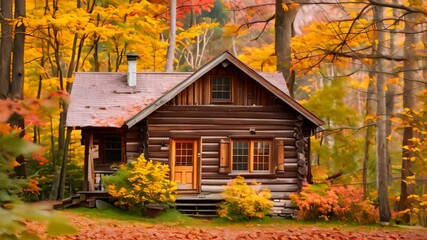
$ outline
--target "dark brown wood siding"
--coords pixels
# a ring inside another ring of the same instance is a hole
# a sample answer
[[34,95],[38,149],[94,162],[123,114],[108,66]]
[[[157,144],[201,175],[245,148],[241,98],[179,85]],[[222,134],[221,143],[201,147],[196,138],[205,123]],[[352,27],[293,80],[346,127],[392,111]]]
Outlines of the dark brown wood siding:
[[[274,139],[283,141],[284,171],[278,171],[274,174],[258,174],[242,175],[247,179],[261,182],[272,191],[272,197],[288,199],[289,195],[297,191],[297,163],[295,141],[295,124],[297,113],[288,107],[282,106],[217,106],[163,106],[150,115],[147,119],[148,124],[149,158],[153,160],[168,163],[169,155],[169,150],[161,150],[161,146],[168,145],[171,138],[196,139],[200,141],[201,181],[201,191],[214,193],[223,191],[223,186],[235,176],[227,174],[220,173],[220,140],[231,138],[263,138]],[[254,129],[256,134],[250,133],[250,129]],[[273,165],[276,167],[277,162]]]
[[142,149],[142,135],[141,128],[140,124],[136,124],[136,125],[126,131],[126,157],[127,161],[135,159],[139,157],[143,150]]
[[248,76],[232,64],[227,67],[220,65],[210,71],[191,85],[185,89],[169,102],[168,105],[211,105],[210,84],[210,76],[224,76],[231,77],[232,81],[232,103],[226,103],[230,105],[249,106],[255,105],[270,106],[283,105],[283,103],[276,98],[273,94]]

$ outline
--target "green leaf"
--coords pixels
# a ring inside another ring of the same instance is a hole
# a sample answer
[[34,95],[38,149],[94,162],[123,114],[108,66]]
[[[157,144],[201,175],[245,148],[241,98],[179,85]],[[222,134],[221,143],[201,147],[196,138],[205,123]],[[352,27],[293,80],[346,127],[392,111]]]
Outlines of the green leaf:
[[40,239],[36,234],[25,231],[23,233],[22,231],[20,238],[18,239],[23,240],[40,240]]
[[9,135],[5,135],[7,136],[0,136],[0,149],[1,149],[10,154],[14,157],[21,155],[26,155],[36,151],[40,149],[40,146],[37,145],[31,142],[26,141],[18,137]]
[[55,220],[50,221],[48,225],[47,230],[49,236],[56,236],[66,234],[74,234],[78,233],[77,229],[76,229],[72,226],[62,221],[58,220],[55,219]]

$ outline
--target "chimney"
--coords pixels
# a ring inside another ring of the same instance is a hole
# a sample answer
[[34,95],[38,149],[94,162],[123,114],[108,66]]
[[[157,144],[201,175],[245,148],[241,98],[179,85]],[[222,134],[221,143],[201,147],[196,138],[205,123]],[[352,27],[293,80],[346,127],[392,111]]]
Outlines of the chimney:
[[138,54],[130,52],[126,54],[128,65],[128,71],[127,80],[128,86],[133,87],[135,87],[137,82],[137,72],[136,61],[139,57]]

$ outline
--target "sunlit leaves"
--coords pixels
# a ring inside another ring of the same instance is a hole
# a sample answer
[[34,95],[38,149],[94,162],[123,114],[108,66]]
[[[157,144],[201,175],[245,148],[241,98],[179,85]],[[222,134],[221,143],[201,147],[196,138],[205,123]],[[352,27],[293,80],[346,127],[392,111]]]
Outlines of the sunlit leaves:
[[220,217],[223,217],[233,221],[247,220],[253,218],[263,218],[270,211],[273,206],[273,202],[269,200],[271,196],[269,188],[263,188],[260,190],[261,186],[259,183],[255,182],[250,185],[246,183],[244,177],[238,176],[226,186],[222,194],[225,201],[219,205],[218,213]]
[[294,68],[302,70],[318,66],[320,62],[326,60],[330,61],[334,60],[336,64],[347,65],[344,61],[340,62],[338,57],[340,56],[338,53],[345,55],[347,53],[349,58],[355,53],[365,53],[369,51],[372,44],[371,40],[373,32],[372,33],[368,20],[360,19],[354,23],[351,21],[329,22],[313,22],[312,24],[308,25],[304,35],[295,37],[292,40],[291,46],[295,50],[294,59]]
[[116,199],[115,205],[125,208],[140,207],[148,203],[170,203],[175,201],[175,193],[177,189],[176,182],[169,180],[169,173],[170,171],[168,165],[163,164],[150,160],[146,160],[142,154],[139,158],[125,166],[121,166],[119,170],[114,175],[105,177],[104,180],[109,193]]
[[252,68],[259,71],[268,72],[272,72],[276,71],[276,57],[275,55],[274,44],[270,44],[260,47],[245,47],[243,50],[244,52],[238,56],[240,60]]

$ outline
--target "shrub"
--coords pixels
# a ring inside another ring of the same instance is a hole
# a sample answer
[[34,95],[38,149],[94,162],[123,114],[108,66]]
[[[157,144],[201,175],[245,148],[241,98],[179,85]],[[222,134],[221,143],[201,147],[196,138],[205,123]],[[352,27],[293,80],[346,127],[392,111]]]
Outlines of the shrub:
[[376,222],[376,214],[375,207],[367,200],[362,199],[363,194],[361,189],[350,186],[330,187],[325,184],[319,185],[311,185],[303,189],[302,193],[296,194],[292,194],[290,197],[293,202],[297,205],[298,209],[296,212],[299,219],[308,220],[314,220],[321,219],[328,220],[333,219],[341,221],[354,221],[363,224]]
[[407,204],[408,208],[404,210],[400,211],[397,212],[395,218],[397,222],[405,222],[406,218],[410,219],[409,224],[414,225],[418,224],[424,227],[427,227],[427,194],[424,194],[420,196],[415,194],[411,195],[409,195],[407,199]]
[[134,207],[142,206],[149,203],[170,203],[175,201],[175,193],[177,189],[176,183],[168,179],[169,173],[169,167],[166,165],[148,160],[142,155],[136,160],[126,165],[120,167],[116,173],[110,176],[104,178],[108,191],[117,200],[115,204],[126,209]]
[[260,191],[254,187],[261,185],[255,182],[251,186],[244,182],[244,178],[238,175],[233,181],[226,186],[223,195],[225,201],[220,204],[219,207],[218,213],[220,217],[228,218],[230,220],[235,221],[248,220],[252,218],[263,218],[270,210],[273,206],[273,202],[269,200],[271,195],[270,194],[270,190],[266,188]]

